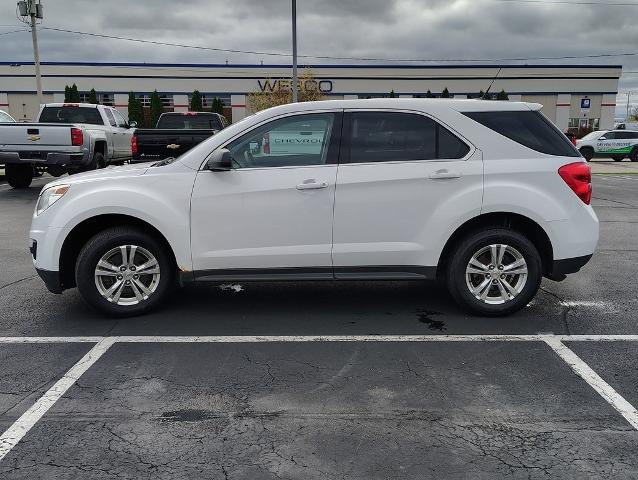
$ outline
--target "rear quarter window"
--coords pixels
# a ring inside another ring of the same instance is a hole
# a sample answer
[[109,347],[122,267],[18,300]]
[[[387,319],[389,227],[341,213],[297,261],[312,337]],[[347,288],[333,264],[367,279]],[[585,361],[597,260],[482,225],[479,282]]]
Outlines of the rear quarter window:
[[464,115],[492,130],[524,146],[541,153],[558,156],[579,157],[580,155],[565,135],[560,132],[557,128],[538,111],[486,111],[484,112],[464,112]]

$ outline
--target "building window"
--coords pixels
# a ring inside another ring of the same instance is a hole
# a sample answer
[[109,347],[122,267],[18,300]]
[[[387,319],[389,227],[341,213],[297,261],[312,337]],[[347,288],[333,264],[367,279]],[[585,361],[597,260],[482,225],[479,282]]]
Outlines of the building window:
[[569,118],[569,124],[568,128],[571,130],[588,130],[593,131],[599,129],[600,118]]
[[[218,98],[222,100],[224,107],[231,107],[231,102],[230,95],[224,94],[207,93],[202,95],[202,101],[203,107],[209,109],[212,107],[212,103],[214,98]],[[191,99],[191,95],[189,95],[189,104]]]
[[139,95],[138,96],[138,100],[139,99],[143,107],[150,107],[150,94],[141,94]]
[[173,108],[174,104],[174,99],[172,94],[159,94],[163,107]]
[[[114,105],[114,93],[99,93],[97,95],[98,103],[103,105],[110,106]],[[82,92],[78,94],[80,98],[80,103],[89,103],[89,96],[90,96],[89,92]]]
[[[166,108],[166,107],[171,108],[174,106],[174,100],[172,94],[159,94],[162,104],[162,106]],[[141,94],[137,96],[141,102],[143,107],[150,107],[151,103],[151,94]]]
[[114,106],[114,94],[110,93],[102,93],[98,95],[99,102],[103,105],[110,106]]

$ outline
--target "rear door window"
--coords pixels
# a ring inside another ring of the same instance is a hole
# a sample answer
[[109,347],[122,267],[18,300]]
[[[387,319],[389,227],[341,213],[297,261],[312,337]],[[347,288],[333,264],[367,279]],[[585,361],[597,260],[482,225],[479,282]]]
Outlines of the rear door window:
[[616,138],[619,139],[634,139],[638,138],[638,132],[625,131],[623,132],[616,132]]
[[378,111],[349,112],[350,135],[349,140],[349,149],[341,163],[360,163],[398,161],[407,161],[463,158],[470,150],[469,146],[434,120],[423,115],[397,112]]
[[105,109],[105,112],[108,120],[111,126],[116,126],[116,121],[114,116],[110,110],[109,109]]
[[560,132],[557,128],[538,111],[485,111],[483,112],[464,112],[465,115],[488,128],[528,148],[544,154],[560,156],[579,157],[580,155],[565,135]]
[[181,114],[175,115],[166,115],[161,118],[158,128],[167,129],[207,129],[221,130],[223,127],[219,119],[216,115],[203,115]]
[[97,108],[91,107],[63,106],[56,107],[48,106],[43,108],[40,116],[39,121],[43,123],[78,123],[99,125],[103,125],[104,123],[100,114]]

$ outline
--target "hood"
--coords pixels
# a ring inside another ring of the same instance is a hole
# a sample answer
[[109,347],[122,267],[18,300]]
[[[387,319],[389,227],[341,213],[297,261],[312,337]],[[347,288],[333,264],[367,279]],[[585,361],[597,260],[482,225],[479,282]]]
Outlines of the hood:
[[147,162],[143,163],[120,166],[107,167],[103,169],[94,170],[62,177],[47,184],[45,188],[56,185],[61,184],[69,185],[93,181],[97,181],[121,178],[126,177],[138,176],[144,174],[154,162]]

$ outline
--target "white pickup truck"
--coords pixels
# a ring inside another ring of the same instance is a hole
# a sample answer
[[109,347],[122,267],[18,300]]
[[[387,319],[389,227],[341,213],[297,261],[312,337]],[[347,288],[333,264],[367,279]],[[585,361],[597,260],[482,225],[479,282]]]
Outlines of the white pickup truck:
[[4,123],[0,125],[0,165],[5,165],[5,173],[8,183],[15,188],[25,188],[29,186],[36,171],[46,171],[54,176],[101,168],[110,163],[122,163],[131,157],[131,137],[136,125],[128,123],[116,109],[108,106],[80,103],[53,103],[42,105],[36,123]]

